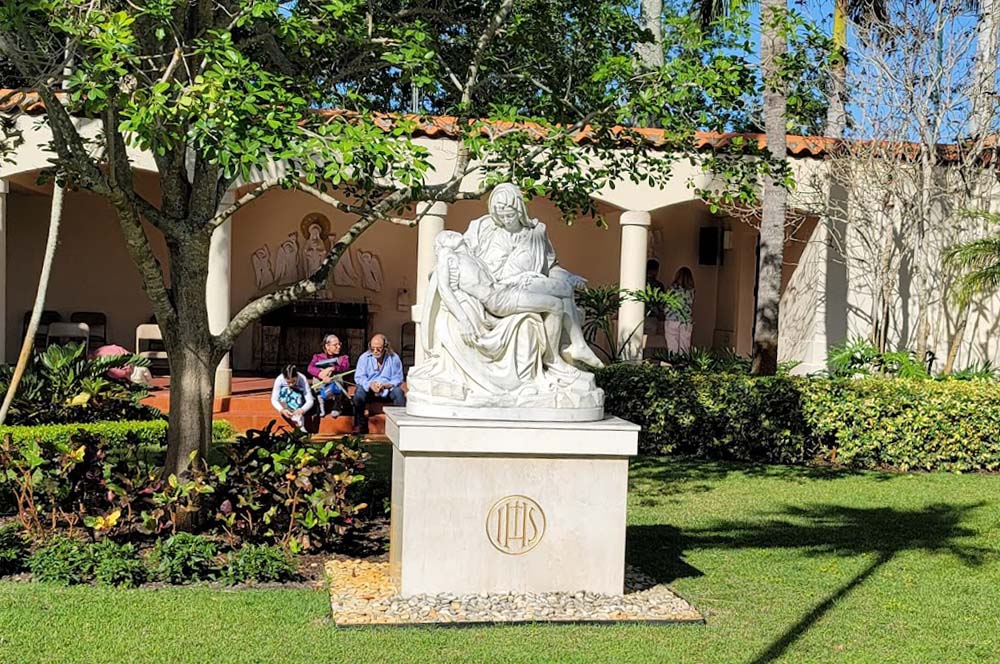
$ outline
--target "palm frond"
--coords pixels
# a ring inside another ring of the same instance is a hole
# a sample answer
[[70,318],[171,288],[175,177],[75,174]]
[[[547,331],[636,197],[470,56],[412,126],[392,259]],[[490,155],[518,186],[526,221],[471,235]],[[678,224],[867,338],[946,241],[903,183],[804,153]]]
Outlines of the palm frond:
[[963,272],[957,283],[957,292],[960,300],[966,300],[975,295],[989,294],[1000,290],[1000,234],[949,247],[943,254],[944,262],[959,269]]

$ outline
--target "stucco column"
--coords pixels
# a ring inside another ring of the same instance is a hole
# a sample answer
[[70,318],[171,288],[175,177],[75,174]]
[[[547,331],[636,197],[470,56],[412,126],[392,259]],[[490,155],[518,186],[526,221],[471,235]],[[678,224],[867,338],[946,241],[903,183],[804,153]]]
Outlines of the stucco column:
[[427,293],[428,280],[434,266],[434,241],[436,237],[444,228],[445,219],[447,215],[448,205],[443,202],[436,202],[430,203],[422,202],[417,204],[418,232],[416,290],[416,302],[411,311],[411,318],[416,324],[415,364],[420,364],[424,356],[423,350],[420,340],[420,316]]
[[[231,320],[231,219],[228,219],[212,233],[210,248],[208,274],[206,289],[206,301],[210,331],[214,334],[222,332]],[[232,392],[232,373],[229,353],[220,362],[216,370],[215,383],[215,397],[229,397]],[[234,192],[228,191],[220,202],[220,210],[232,205],[234,201]]]
[[7,275],[6,256],[7,208],[7,195],[9,191],[9,182],[5,179],[0,179],[0,363],[6,362],[6,331],[7,327],[6,296]]
[[[637,290],[645,287],[645,271],[647,258],[648,230],[651,218],[649,212],[641,211],[623,211],[620,217],[621,231],[620,268],[619,287],[625,290]],[[645,307],[643,303],[624,299],[619,306],[617,331],[618,343],[623,346],[623,359],[636,361],[642,358],[642,342]]]

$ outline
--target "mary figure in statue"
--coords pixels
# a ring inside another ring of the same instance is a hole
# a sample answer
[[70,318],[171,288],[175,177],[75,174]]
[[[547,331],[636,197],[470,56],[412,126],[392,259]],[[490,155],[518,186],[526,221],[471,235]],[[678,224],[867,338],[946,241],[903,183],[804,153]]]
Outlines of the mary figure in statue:
[[600,419],[603,415],[603,392],[595,385],[593,375],[573,364],[601,365],[583,339],[573,295],[573,283],[580,279],[556,266],[554,254],[542,224],[528,219],[518,191],[516,200],[504,194],[491,196],[491,211],[516,213],[508,220],[490,215],[473,221],[465,235],[443,230],[435,240],[435,262],[422,312],[421,340],[426,359],[409,372],[407,412],[414,415],[500,419],[583,420]]
[[[489,199],[488,214],[473,220],[465,233],[465,239],[472,253],[482,259],[500,284],[519,283],[525,292],[551,295],[565,299],[569,305],[562,329],[548,341],[553,351],[568,362],[599,368],[603,365],[586,342],[581,329],[582,317],[573,300],[574,289],[586,283],[585,279],[566,270],[558,265],[554,249],[548,237],[545,224],[528,216],[523,197],[516,185],[505,183],[496,186]],[[534,275],[527,280],[524,275]]]

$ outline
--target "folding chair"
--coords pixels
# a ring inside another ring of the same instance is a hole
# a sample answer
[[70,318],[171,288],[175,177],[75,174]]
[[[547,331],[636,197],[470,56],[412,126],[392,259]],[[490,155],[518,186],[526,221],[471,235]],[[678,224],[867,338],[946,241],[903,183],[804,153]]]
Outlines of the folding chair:
[[[136,354],[141,357],[147,358],[153,361],[167,362],[168,357],[167,352],[162,349],[162,336],[159,325],[150,323],[148,324],[140,324],[136,329]],[[147,342],[148,350],[143,350],[142,346],[143,342]],[[153,346],[159,347],[154,349]]]
[[[58,311],[50,310],[43,310],[36,333],[34,342],[36,348],[45,344],[48,327],[51,323],[63,321],[61,315]],[[32,313],[32,310],[28,310],[24,315],[23,319],[22,336],[22,343],[26,334]]]
[[70,315],[70,321],[76,323],[84,323],[88,325],[90,329],[90,346],[95,347],[107,344],[107,317],[105,313],[99,312],[80,311],[74,312]]
[[46,348],[54,343],[63,344],[69,341],[79,341],[84,347],[84,354],[88,352],[89,348],[90,332],[89,327],[86,323],[66,322],[53,322],[47,326],[45,344]]

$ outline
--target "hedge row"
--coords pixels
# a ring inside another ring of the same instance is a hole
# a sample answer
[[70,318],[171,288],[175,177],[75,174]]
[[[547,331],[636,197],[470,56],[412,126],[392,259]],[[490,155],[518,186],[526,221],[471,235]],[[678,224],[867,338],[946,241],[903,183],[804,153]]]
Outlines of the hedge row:
[[[124,444],[128,435],[132,434],[137,438],[140,445],[153,447],[166,445],[167,420],[146,421],[113,421],[89,423],[36,425],[30,426],[0,426],[0,439],[10,435],[15,443],[33,440],[43,443],[52,443],[66,440],[72,435],[82,430],[102,437],[113,447]],[[213,439],[217,441],[231,440],[234,436],[236,431],[229,422],[216,419],[213,423]]]
[[643,453],[689,455],[708,458],[785,463],[802,463],[825,460],[853,467],[965,471],[993,471],[1000,468],[1000,384],[976,381],[939,381],[893,378],[837,379],[792,376],[756,377],[738,374],[698,373],[648,365],[615,365],[598,372],[598,384],[605,389],[606,411],[641,425],[640,448]]

